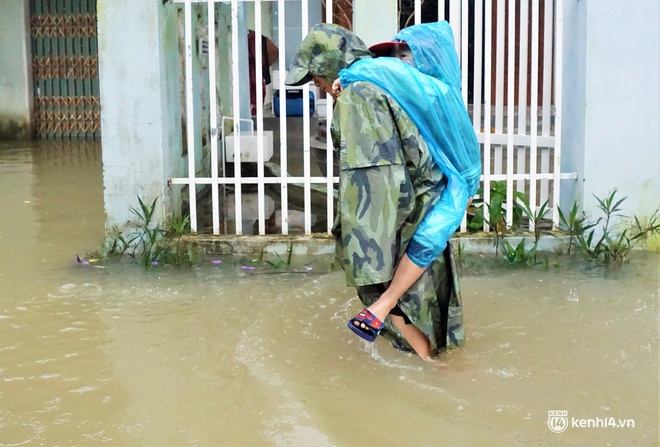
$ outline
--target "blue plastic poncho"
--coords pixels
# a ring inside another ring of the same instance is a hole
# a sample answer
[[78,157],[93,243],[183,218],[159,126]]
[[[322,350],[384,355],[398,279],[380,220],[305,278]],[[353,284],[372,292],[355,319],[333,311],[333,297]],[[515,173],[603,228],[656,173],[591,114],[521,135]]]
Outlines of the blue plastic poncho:
[[[461,73],[450,24],[445,21],[412,26],[401,30],[394,39],[406,42],[413,54],[416,68],[421,72],[437,79],[448,85],[452,90],[452,94],[460,98],[461,84]],[[478,190],[482,169],[480,149],[470,121],[461,99],[460,109],[464,119],[460,121],[459,129],[467,139],[463,150],[446,150],[445,153],[467,183],[469,196],[473,197]],[[461,125],[469,126],[470,129],[460,128]]]
[[448,183],[439,201],[420,223],[407,250],[408,257],[419,266],[426,267],[443,251],[449,239],[459,226],[464,214],[469,198],[476,194],[481,173],[481,156],[478,142],[461,96],[460,87],[460,70],[449,23],[443,22],[418,25],[404,29],[394,38],[406,42],[412,51],[416,68],[390,57],[360,60],[339,73],[341,82],[344,87],[354,81],[365,81],[374,83],[394,98],[415,123],[428,146],[432,156],[447,178]]

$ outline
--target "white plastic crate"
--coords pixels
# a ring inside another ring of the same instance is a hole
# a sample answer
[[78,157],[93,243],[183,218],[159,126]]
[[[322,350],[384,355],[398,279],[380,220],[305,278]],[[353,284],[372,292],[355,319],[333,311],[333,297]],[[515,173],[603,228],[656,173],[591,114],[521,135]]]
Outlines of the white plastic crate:
[[[242,131],[239,133],[241,152],[241,162],[258,162],[258,135],[256,131]],[[262,160],[269,161],[273,154],[273,131],[264,130],[262,139],[264,155]],[[232,133],[225,137],[225,160],[228,162],[234,162],[234,156],[236,144],[234,134]]]

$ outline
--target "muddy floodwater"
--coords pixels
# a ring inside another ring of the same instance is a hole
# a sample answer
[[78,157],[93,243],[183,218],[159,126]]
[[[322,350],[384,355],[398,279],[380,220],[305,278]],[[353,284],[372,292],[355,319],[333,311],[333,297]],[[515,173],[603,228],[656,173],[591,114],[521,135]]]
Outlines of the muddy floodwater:
[[75,256],[101,247],[104,219],[100,146],[94,144],[0,143],[0,446],[371,446],[582,446],[659,445],[659,393],[658,332],[659,254],[637,252],[617,275],[579,263],[558,268],[496,269],[476,255],[467,258],[461,276],[467,345],[428,362],[395,350],[383,339],[367,345],[345,327],[345,322],[361,308],[353,290],[345,286],[341,272],[265,273],[243,270],[230,258],[218,265],[203,259],[192,269],[145,268],[129,264],[86,266],[74,262]]

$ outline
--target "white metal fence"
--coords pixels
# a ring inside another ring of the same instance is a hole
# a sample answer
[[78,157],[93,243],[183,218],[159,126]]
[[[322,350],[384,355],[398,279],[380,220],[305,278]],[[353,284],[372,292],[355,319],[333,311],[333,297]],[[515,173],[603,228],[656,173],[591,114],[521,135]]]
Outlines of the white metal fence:
[[[248,94],[240,83],[245,54],[239,54],[241,34],[246,8],[250,9],[256,36],[269,35],[273,30],[263,28],[263,8],[277,9],[277,33],[272,36],[279,46],[278,73],[286,71],[287,21],[284,12],[290,4],[299,5],[301,34],[296,43],[304,38],[309,28],[309,5],[321,5],[319,0],[174,0],[183,6],[183,37],[185,53],[185,98],[188,177],[170,179],[171,184],[188,186],[191,227],[196,232],[247,234],[329,232],[332,225],[336,196],[333,186],[338,180],[333,169],[333,152],[329,132],[312,134],[325,121],[327,130],[332,118],[331,98],[326,98],[328,106],[322,109],[318,95],[314,115],[310,116],[309,84],[302,87],[302,117],[287,118],[288,103],[283,74],[274,78],[273,91],[284,92],[279,98],[279,116],[273,116],[272,108],[264,108],[264,99],[256,87],[256,117],[240,116],[241,106]],[[482,203],[490,204],[493,186],[505,186],[506,224],[511,226],[514,216],[514,190],[527,195],[532,211],[548,201],[554,225],[558,223],[560,180],[577,177],[574,173],[561,173],[561,122],[562,0],[446,0],[438,0],[437,20],[447,19],[453,28],[462,68],[464,100],[471,115],[483,154]],[[194,66],[198,51],[199,23],[194,26],[193,21],[201,16],[206,16],[205,38],[210,44],[207,70],[201,71],[208,85],[208,113],[197,107]],[[217,81],[231,83],[231,117],[218,116]],[[219,12],[218,3],[230,7],[231,21],[230,34],[216,26]],[[255,41],[254,69],[257,87],[262,79],[262,42],[258,37]],[[203,223],[198,212],[202,195],[208,196],[210,223]],[[207,145],[195,132],[195,121],[208,122]],[[218,80],[215,68],[231,63],[231,79]],[[231,41],[231,54],[217,55],[217,43],[224,39]],[[422,21],[422,0],[415,0],[414,23]],[[333,1],[324,1],[324,16],[332,19]],[[255,127],[248,131],[241,125],[247,118]],[[207,155],[208,163],[199,163],[199,153]],[[488,206],[483,206],[486,223],[488,219]],[[232,122],[230,132],[222,123]],[[460,228],[466,232],[467,218]],[[244,228],[252,222],[253,229]],[[266,100],[276,102],[270,95]]]

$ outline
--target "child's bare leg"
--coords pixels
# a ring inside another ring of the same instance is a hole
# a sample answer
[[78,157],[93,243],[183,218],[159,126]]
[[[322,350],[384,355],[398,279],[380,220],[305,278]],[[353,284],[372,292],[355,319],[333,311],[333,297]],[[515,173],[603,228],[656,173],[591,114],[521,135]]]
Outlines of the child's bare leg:
[[405,292],[419,279],[426,269],[418,266],[411,261],[406,254],[404,255],[396,270],[393,278],[388,288],[368,309],[382,321],[386,318],[389,313],[396,305]]
[[403,317],[395,315],[389,315],[392,322],[415,351],[420,358],[430,358],[431,354],[429,340],[421,330],[412,324],[406,324]]
[[[380,320],[384,321],[406,291],[419,279],[426,269],[418,266],[411,261],[406,254],[404,255],[396,270],[393,278],[388,288],[368,309]],[[392,320],[407,341],[420,357],[426,358],[430,357],[430,344],[428,339],[418,328],[413,325],[406,325],[402,317],[391,315]]]

